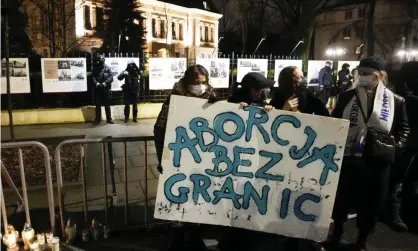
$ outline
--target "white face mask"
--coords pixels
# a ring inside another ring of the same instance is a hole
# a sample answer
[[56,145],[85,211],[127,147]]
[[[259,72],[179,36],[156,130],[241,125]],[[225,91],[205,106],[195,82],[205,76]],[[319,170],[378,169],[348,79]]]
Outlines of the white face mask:
[[373,79],[373,75],[368,75],[366,76],[359,76],[359,86],[364,87],[368,87],[373,85],[374,84]]
[[206,91],[207,87],[206,85],[202,84],[198,85],[190,85],[190,89],[191,93],[192,93],[197,96],[200,96]]

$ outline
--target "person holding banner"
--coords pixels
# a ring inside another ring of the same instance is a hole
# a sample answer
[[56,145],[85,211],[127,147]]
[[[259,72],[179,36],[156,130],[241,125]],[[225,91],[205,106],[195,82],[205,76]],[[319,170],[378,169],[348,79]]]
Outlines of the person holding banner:
[[288,66],[282,70],[279,76],[279,86],[270,102],[270,106],[271,106],[277,109],[296,112],[319,115],[320,116],[329,116],[329,112],[319,98],[313,95],[310,91],[303,87],[303,83],[307,81],[303,76],[303,72],[298,68],[294,66]]
[[[252,105],[259,106],[263,107],[267,105],[266,99],[267,99],[269,87],[270,88],[274,86],[275,81],[267,79],[264,75],[257,72],[252,72],[245,75],[240,83],[236,83],[232,86],[231,90],[231,94],[229,98],[228,97],[228,102],[233,103],[239,103],[243,106]],[[238,88],[239,85],[242,88]]]
[[355,89],[344,92],[339,95],[335,109],[332,113],[332,117],[350,120],[350,127],[348,133],[343,161],[333,210],[334,227],[331,237],[326,244],[327,250],[339,250],[339,245],[343,232],[343,225],[346,221],[350,209],[356,202],[358,237],[354,246],[355,250],[367,250],[367,243],[368,237],[373,231],[378,219],[379,213],[385,201],[388,192],[390,169],[396,156],[402,153],[407,142],[410,130],[407,118],[405,100],[385,87],[385,80],[387,75],[385,71],[386,61],[376,57],[369,57],[360,61],[358,69],[359,77],[358,85]]
[[[209,72],[201,65],[195,65],[190,67],[186,70],[183,78],[179,82],[175,83],[171,93],[164,102],[154,127],[155,145],[159,164],[157,168],[160,173],[163,173],[163,168],[161,165],[164,143],[165,135],[171,95],[176,95],[199,98],[204,99],[208,99],[208,103],[214,103],[219,100],[217,99],[215,91],[209,82]],[[194,224],[187,224],[184,228],[179,231],[176,231],[176,235],[173,239],[173,241],[170,245],[170,250],[194,250],[198,251],[202,250],[206,250],[206,247],[199,235],[199,228]],[[188,236],[189,241],[185,241],[185,232]]]
[[[281,71],[278,79],[279,85],[278,89],[275,92],[273,98],[270,102],[270,108],[267,106],[264,110],[269,110],[273,108],[288,111],[319,115],[320,116],[330,116],[329,112],[319,98],[312,94],[305,86],[306,80],[301,69],[294,66],[288,66]],[[295,238],[286,238],[285,245],[285,250],[294,251],[298,250],[299,244],[299,240]],[[308,249],[315,250],[315,244],[311,242],[307,242]]]
[[165,130],[167,122],[170,100],[171,95],[176,95],[206,99],[211,103],[218,101],[214,88],[210,85],[209,80],[209,74],[207,70],[201,65],[195,65],[190,67],[186,70],[183,78],[179,82],[175,83],[170,95],[166,99],[158,116],[154,127],[155,145],[157,153],[157,157],[159,162],[158,170],[162,173],[161,161],[162,157],[164,142]]
[[138,107],[137,108],[139,88],[140,90],[139,82],[141,78],[141,74],[139,68],[132,59],[128,63],[126,70],[119,74],[118,79],[120,81],[125,79],[125,83],[121,86],[124,96],[124,102],[125,106],[124,109],[125,123],[128,123],[130,114],[130,106],[131,104],[133,109],[132,114],[134,123],[137,123]]
[[113,81],[113,76],[110,68],[105,63],[105,59],[103,55],[99,55],[97,64],[93,67],[93,83],[95,92],[96,104],[96,111],[95,109],[96,115],[94,125],[99,125],[101,122],[101,107],[104,106],[105,108],[106,119],[108,124],[114,124],[111,115],[111,111],[110,107],[111,101],[111,85]]

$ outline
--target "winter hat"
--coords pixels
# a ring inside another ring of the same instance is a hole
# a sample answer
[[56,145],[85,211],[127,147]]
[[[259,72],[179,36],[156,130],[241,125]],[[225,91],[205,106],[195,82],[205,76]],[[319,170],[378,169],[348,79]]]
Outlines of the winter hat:
[[260,89],[269,88],[274,86],[275,81],[266,78],[263,74],[256,72],[250,72],[245,75],[242,80],[239,84],[244,88],[248,88],[249,89],[253,88]]
[[386,69],[386,61],[380,58],[376,57],[372,56],[374,57],[368,57],[361,60],[359,66],[358,65],[358,70],[359,72],[372,73],[376,71],[385,71]]

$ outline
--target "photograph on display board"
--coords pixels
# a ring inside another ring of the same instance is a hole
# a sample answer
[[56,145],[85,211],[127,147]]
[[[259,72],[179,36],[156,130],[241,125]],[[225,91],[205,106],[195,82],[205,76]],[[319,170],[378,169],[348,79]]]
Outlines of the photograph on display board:
[[307,78],[308,86],[315,86],[320,84],[321,83],[320,76],[322,76],[324,72],[327,72],[331,70],[331,74],[332,72],[332,61],[330,60],[311,60],[309,61],[308,62],[308,69]]
[[125,80],[120,81],[116,78],[120,75],[119,74],[126,70],[129,61],[134,61],[136,65],[140,68],[139,58],[105,58],[105,64],[109,67],[110,67],[113,78],[112,87],[111,91],[122,91],[121,87],[125,82]]
[[186,58],[149,58],[149,76],[150,90],[158,90],[171,89],[174,85],[177,82],[183,77],[186,69]]
[[248,73],[253,72],[257,72],[267,77],[268,65],[268,60],[266,59],[238,59],[237,76],[237,82],[241,82],[242,78]]
[[210,84],[215,88],[229,88],[229,68],[230,60],[226,58],[217,58],[207,59],[199,58],[196,60],[196,64],[202,65],[204,67],[208,70],[210,79]]
[[274,85],[276,87],[278,87],[278,79],[281,71],[286,67],[291,66],[295,66],[299,68],[300,69],[302,69],[302,60],[289,60],[284,59],[280,60],[275,60],[275,68],[274,81],[276,81]]
[[46,58],[41,60],[43,82],[43,89],[45,93],[51,93],[74,92],[82,92],[87,91],[86,60],[85,58],[60,58],[56,59],[50,58]]
[[[352,70],[358,67],[358,66],[360,62],[361,61],[338,61],[338,71],[339,73],[342,69],[343,71],[343,67],[346,63],[347,64],[349,65],[348,69],[351,75]],[[337,80],[339,80],[339,78],[340,74],[337,75]],[[346,66],[345,68],[347,68]]]
[[[9,58],[9,66],[10,86],[10,90],[12,94],[25,93],[30,93],[30,88],[29,69],[28,58]],[[6,63],[5,59],[2,59],[1,64],[1,93],[3,94],[7,93],[6,67]]]

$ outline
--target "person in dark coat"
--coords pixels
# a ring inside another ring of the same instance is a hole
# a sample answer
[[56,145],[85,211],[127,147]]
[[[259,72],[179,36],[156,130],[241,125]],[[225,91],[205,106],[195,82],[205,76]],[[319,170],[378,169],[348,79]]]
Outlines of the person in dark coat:
[[[231,94],[228,99],[228,102],[233,103],[239,103],[243,106],[252,105],[264,107],[267,103],[266,101],[269,91],[274,85],[275,81],[267,79],[265,76],[257,72],[252,72],[245,75],[240,83],[236,83],[232,86],[231,90]],[[241,86],[241,88],[237,87]]]
[[326,106],[331,95],[331,91],[334,84],[333,82],[332,71],[332,63],[331,61],[327,61],[324,67],[320,70],[318,78],[319,81],[320,97],[321,100]]
[[[279,87],[275,92],[273,98],[270,102],[270,106],[281,110],[297,112],[322,116],[330,116],[329,112],[325,106],[325,104],[305,87],[306,80],[303,75],[303,72],[298,68],[294,66],[289,66],[281,70],[278,81]],[[317,244],[309,241],[301,241],[298,239],[288,237],[285,242],[285,251],[294,251],[298,250],[299,244],[301,242],[306,242],[304,246],[309,250],[314,250],[316,245]],[[269,108],[265,106],[265,110],[269,110]]]
[[342,68],[338,73],[338,93],[340,93],[346,91],[348,88],[350,79],[352,78],[350,74],[350,65],[346,63],[345,62],[342,66]]
[[282,70],[279,76],[279,86],[275,92],[273,97],[271,101],[270,100],[270,105],[277,109],[318,115],[321,116],[329,116],[329,112],[319,98],[312,94],[308,89],[303,87],[306,80],[303,76],[302,71],[298,68],[293,66],[289,66]]
[[387,218],[390,227],[396,231],[401,232],[408,231],[408,227],[404,222],[402,218],[402,213],[403,195],[410,197],[410,192],[402,193],[405,181],[408,189],[412,191],[411,186],[414,182],[418,181],[418,177],[414,177],[412,168],[418,169],[418,165],[413,166],[412,162],[414,158],[418,153],[418,69],[418,61],[411,61],[402,65],[400,72],[400,81],[395,87],[395,91],[405,98],[408,117],[411,132],[410,133],[408,142],[404,154],[399,157],[392,167],[391,174],[391,179],[388,199],[387,204],[388,213]]
[[96,115],[94,125],[97,125],[101,123],[101,107],[104,106],[105,108],[106,119],[108,124],[114,124],[111,115],[111,111],[110,107],[111,103],[111,85],[113,81],[113,76],[110,68],[105,63],[105,59],[103,55],[99,55],[97,63],[94,66],[92,76],[95,93],[96,105],[95,113]]
[[154,127],[155,145],[157,153],[157,156],[159,163],[158,169],[161,173],[163,169],[161,165],[161,162],[164,144],[164,140],[166,128],[169,109],[171,95],[176,95],[190,97],[200,98],[204,99],[208,99],[211,104],[218,101],[214,88],[210,85],[209,80],[209,73],[203,66],[199,65],[195,65],[188,68],[185,72],[184,77],[179,80],[174,86],[170,94],[165,101],[155,123]]
[[141,75],[140,71],[138,67],[132,59],[128,63],[126,70],[119,74],[118,79],[119,81],[125,79],[125,83],[122,85],[122,89],[124,96],[124,102],[125,106],[124,109],[125,123],[128,123],[130,114],[130,105],[132,105],[133,110],[132,112],[133,122],[137,124],[138,106],[137,108],[138,99],[138,95],[140,87],[140,83]]
[[333,214],[334,225],[331,237],[325,246],[327,250],[340,250],[340,243],[343,233],[343,225],[347,220],[347,216],[351,208],[356,204],[357,212],[357,220],[358,236],[353,250],[367,250],[368,237],[374,230],[380,211],[384,205],[389,187],[389,180],[391,164],[389,160],[377,157],[367,156],[365,151],[365,139],[367,135],[367,128],[371,127],[393,136],[396,142],[394,153],[401,153],[405,147],[410,132],[406,110],[405,99],[391,92],[385,85],[387,75],[385,71],[386,61],[376,57],[370,57],[361,60],[358,69],[359,76],[358,85],[355,89],[349,90],[340,94],[337,101],[336,107],[332,113],[332,117],[350,120],[350,127],[348,133],[342,166],[334,205]]

